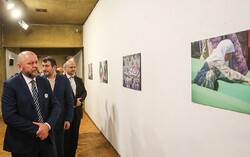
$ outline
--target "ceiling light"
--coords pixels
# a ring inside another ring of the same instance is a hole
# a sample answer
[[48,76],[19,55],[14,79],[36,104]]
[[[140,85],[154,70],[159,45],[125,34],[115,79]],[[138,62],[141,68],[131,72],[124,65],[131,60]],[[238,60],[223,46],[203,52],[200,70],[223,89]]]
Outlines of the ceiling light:
[[13,16],[11,17],[17,18],[21,16],[21,14],[20,10],[16,9],[14,10],[13,10],[11,14]]
[[15,4],[13,2],[9,1],[7,3],[7,9],[9,10],[13,9]]
[[15,4],[11,1],[13,0],[3,0],[4,3],[7,9],[8,10],[9,10],[13,9]]
[[27,30],[29,26],[24,20],[21,20],[17,23],[19,23],[21,27],[25,30]]

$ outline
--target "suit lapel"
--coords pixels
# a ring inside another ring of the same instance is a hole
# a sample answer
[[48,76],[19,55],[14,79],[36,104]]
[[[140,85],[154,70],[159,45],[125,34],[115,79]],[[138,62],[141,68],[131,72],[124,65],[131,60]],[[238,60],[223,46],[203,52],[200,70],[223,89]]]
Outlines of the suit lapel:
[[18,79],[22,82],[21,83],[20,85],[23,86],[19,88],[24,89],[24,91],[22,92],[27,93],[27,95],[32,105],[31,106],[35,109],[33,98],[30,90],[26,82],[21,73],[20,73],[18,77],[20,78]]
[[78,84],[78,81],[75,75],[74,78],[76,86],[76,98],[78,95],[77,96],[79,86]]
[[[41,84],[41,80],[39,79],[41,79],[39,76],[37,77],[36,78],[37,87],[38,91],[39,99],[40,107],[43,114],[44,108],[43,101],[43,97],[46,95],[43,95],[44,91]],[[33,101],[33,98],[32,99]]]
[[54,91],[52,92],[56,93],[56,91],[59,85],[58,81],[58,77],[56,75],[55,80]]

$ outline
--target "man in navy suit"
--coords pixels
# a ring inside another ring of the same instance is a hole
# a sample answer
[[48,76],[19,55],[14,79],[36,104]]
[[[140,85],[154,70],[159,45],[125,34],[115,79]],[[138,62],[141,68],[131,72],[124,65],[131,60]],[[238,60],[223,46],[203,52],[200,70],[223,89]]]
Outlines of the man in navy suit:
[[2,106],[3,119],[7,126],[4,141],[4,150],[11,152],[12,157],[57,157],[53,129],[58,119],[60,112],[60,105],[51,89],[49,82],[45,79],[39,76],[38,69],[38,58],[33,52],[29,51],[22,51],[18,56],[18,66],[21,72],[17,75],[5,81],[3,85]]
[[43,57],[42,64],[44,76],[43,77],[47,78],[49,80],[51,87],[55,94],[58,101],[59,101],[61,108],[61,112],[58,120],[54,128],[55,136],[55,140],[58,156],[59,157],[64,157],[63,142],[64,144],[64,129],[67,130],[70,128],[70,122],[72,122],[74,110],[73,105],[73,98],[72,91],[69,80],[64,76],[60,75],[56,73],[57,65],[56,61],[53,57],[49,56],[48,56],[44,58]]
[[75,157],[76,152],[78,143],[79,135],[79,131],[81,120],[83,116],[83,103],[82,103],[85,99],[87,95],[87,92],[83,83],[83,80],[75,75],[76,63],[71,59],[64,64],[65,75],[70,81],[73,92],[74,104],[74,115],[73,120],[71,124],[71,128],[65,132],[65,141],[64,145],[65,157]]

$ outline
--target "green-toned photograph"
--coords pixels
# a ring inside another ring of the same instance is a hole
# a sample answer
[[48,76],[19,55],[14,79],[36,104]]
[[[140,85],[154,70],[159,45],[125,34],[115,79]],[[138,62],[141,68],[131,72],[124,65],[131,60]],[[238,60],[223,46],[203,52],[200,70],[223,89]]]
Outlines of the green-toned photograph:
[[192,82],[192,102],[196,103],[215,107],[229,110],[243,113],[250,114],[250,71],[249,73],[250,65],[250,41],[249,39],[250,31],[248,30],[244,31],[215,37],[192,42],[191,44]]

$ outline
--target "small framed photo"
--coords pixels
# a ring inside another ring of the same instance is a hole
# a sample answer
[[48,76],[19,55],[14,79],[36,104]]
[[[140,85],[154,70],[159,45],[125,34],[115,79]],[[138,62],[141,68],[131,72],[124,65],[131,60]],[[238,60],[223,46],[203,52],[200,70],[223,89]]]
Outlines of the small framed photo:
[[123,85],[124,87],[136,90],[141,90],[141,53],[139,53],[135,54],[126,56],[123,57]]
[[106,59],[105,61],[103,61],[99,62],[99,74],[100,82],[104,83],[108,83],[108,63]]
[[93,72],[92,63],[88,64],[88,79],[93,80]]

